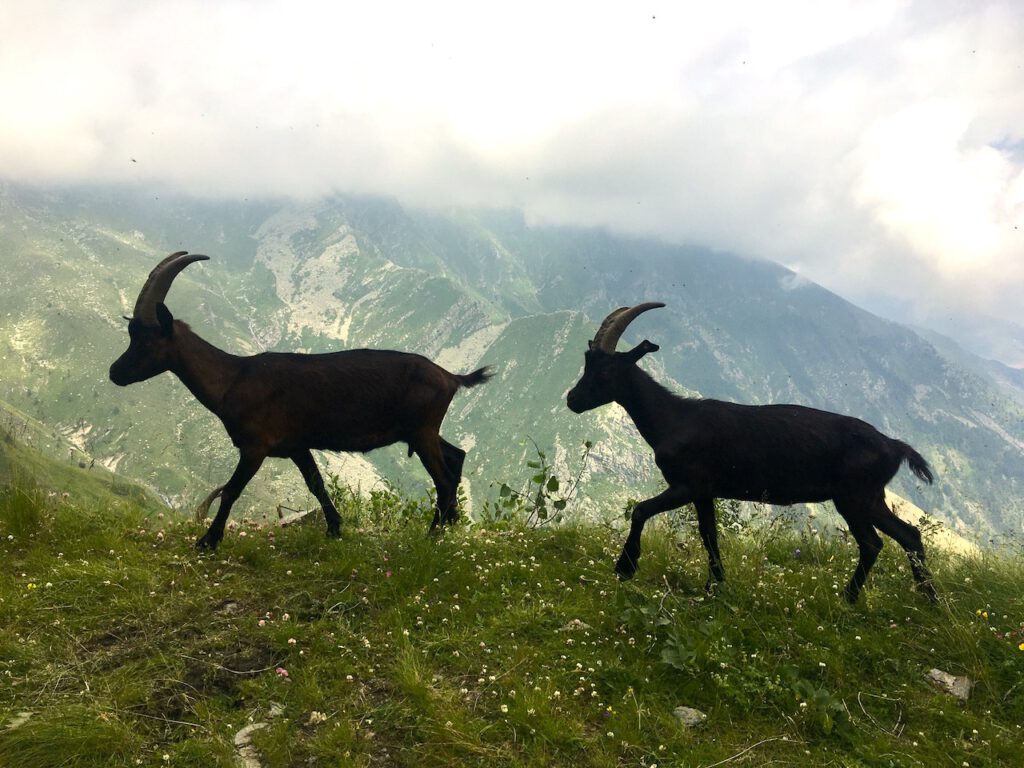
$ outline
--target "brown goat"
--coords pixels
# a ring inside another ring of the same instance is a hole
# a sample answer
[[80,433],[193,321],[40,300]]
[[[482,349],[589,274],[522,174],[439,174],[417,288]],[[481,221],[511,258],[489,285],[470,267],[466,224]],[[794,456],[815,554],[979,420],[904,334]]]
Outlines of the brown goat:
[[265,353],[246,357],[233,355],[216,348],[195,334],[186,323],[174,319],[163,302],[175,277],[185,266],[209,257],[177,251],[155,266],[139,295],[128,327],[130,346],[110,367],[110,380],[122,387],[168,371],[176,375],[201,403],[219,418],[240,454],[237,468],[220,491],[220,507],[207,532],[195,543],[199,549],[213,549],[220,543],[232,505],[268,456],[292,459],[322,507],[329,537],[340,536],[340,517],[326,490],[311,449],[364,452],[398,442],[407,442],[410,457],[415,451],[437,488],[437,506],[431,528],[457,520],[456,495],[466,452],[440,438],[439,429],[455,392],[485,382],[491,375],[485,367],[466,375],[452,374],[421,355],[392,351],[363,349],[320,354]]
[[680,397],[672,394],[636,365],[641,357],[660,348],[646,339],[628,352],[615,352],[618,340],[628,324],[641,313],[665,304],[646,303],[613,311],[600,326],[585,355],[584,374],[567,395],[567,406],[577,414],[614,401],[622,405],[654,452],[655,461],[670,487],[657,496],[640,502],[632,511],[630,531],[615,569],[621,579],[631,578],[637,569],[642,531],[647,520],[659,513],[693,503],[697,511],[699,532],[709,557],[708,590],[725,578],[717,541],[714,498],[725,498],[785,505],[832,500],[859,546],[861,558],[843,594],[850,603],[855,602],[883,544],[876,529],[895,539],[907,553],[917,586],[932,600],[936,599],[919,530],[895,515],[885,503],[884,489],[904,461],[918,478],[931,484],[933,475],[925,459],[907,443],[888,437],[860,419],[796,405],[753,406]]

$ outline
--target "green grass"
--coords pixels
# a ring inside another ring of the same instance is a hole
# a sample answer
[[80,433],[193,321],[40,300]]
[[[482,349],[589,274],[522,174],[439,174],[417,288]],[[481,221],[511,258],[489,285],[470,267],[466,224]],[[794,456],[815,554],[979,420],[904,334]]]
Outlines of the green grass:
[[[963,766],[1019,765],[1024,707],[1024,559],[1018,549],[967,560],[935,552],[931,559],[942,600],[934,607],[914,591],[906,562],[894,546],[886,547],[859,605],[848,607],[838,594],[857,555],[844,538],[763,529],[722,533],[728,580],[711,600],[704,596],[705,559],[695,532],[651,524],[638,577],[622,586],[611,573],[622,535],[605,527],[573,525],[533,530],[507,523],[495,528],[463,525],[434,538],[425,536],[429,513],[421,503],[395,507],[346,499],[344,538],[328,542],[318,518],[285,530],[241,520],[214,555],[200,556],[191,545],[202,530],[194,523],[126,502],[81,501],[18,484],[5,488],[0,504],[0,766],[234,765],[234,735],[249,723],[268,723],[251,738],[265,765],[536,766],[887,765]],[[970,676],[978,683],[965,705],[937,690],[924,676],[932,667]],[[672,714],[682,704],[708,713],[705,727],[686,731]]]
[[[0,400],[0,488],[25,486],[47,494],[56,495],[73,494],[78,502],[94,506],[106,504],[114,497],[137,503],[159,503],[154,493],[140,485],[110,472],[98,464],[86,462],[84,454],[46,433],[42,426],[19,413]],[[57,446],[50,449],[67,457],[67,451],[71,451],[71,457],[59,461],[27,443],[26,436],[32,442],[40,444],[51,438]]]

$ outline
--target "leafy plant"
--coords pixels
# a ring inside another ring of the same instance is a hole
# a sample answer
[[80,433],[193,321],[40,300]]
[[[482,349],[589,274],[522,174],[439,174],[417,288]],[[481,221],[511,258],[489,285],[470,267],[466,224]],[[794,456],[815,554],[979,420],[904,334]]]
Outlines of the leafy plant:
[[794,681],[791,687],[799,704],[799,716],[815,730],[826,736],[834,734],[849,735],[851,722],[849,713],[842,699],[831,694],[828,690],[800,677]]
[[[327,492],[343,520],[357,526],[366,525],[387,529],[411,519],[418,521],[431,518],[434,513],[434,497],[433,492],[416,500],[402,495],[398,489],[386,480],[382,481],[381,486],[373,488],[364,496],[358,488],[354,489],[349,485],[343,482],[337,473],[327,472],[325,484]],[[460,488],[460,503],[462,497]]]
[[697,659],[697,652],[690,642],[688,636],[677,631],[671,631],[665,642],[660,655],[661,662],[681,672],[692,673],[694,669],[694,664]]
[[628,594],[625,589],[620,589],[616,596],[616,606],[619,610],[621,619],[625,625],[638,631],[654,634],[664,627],[671,626],[676,615],[665,607],[664,601],[656,601],[648,598],[640,593]]
[[530,528],[536,528],[552,522],[562,522],[565,511],[576,494],[594,444],[585,440],[579,463],[579,468],[574,477],[566,482],[558,477],[545,452],[532,440],[537,458],[526,461],[526,467],[533,472],[528,481],[517,490],[506,482],[499,484],[499,497],[496,503],[486,503],[483,516],[496,521],[516,519],[521,520]]

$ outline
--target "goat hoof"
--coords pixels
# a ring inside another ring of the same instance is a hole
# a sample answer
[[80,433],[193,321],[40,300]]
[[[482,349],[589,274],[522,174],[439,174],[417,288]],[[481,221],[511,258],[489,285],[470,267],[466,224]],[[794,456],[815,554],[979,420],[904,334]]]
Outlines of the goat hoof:
[[220,541],[220,539],[212,537],[209,532],[196,541],[195,546],[196,549],[202,552],[207,551],[214,551],[217,547]]
[[623,556],[619,560],[615,567],[615,571],[618,577],[619,581],[626,581],[631,579],[635,575],[637,568],[634,562]]
[[931,582],[925,582],[918,584],[918,589],[931,603],[938,603],[938,596]]
[[849,586],[844,589],[843,594],[844,598],[847,603],[851,605],[855,604],[858,600],[859,596],[859,590],[853,590]]
[[326,532],[327,538],[332,539],[341,539],[341,532],[339,526],[328,527]]

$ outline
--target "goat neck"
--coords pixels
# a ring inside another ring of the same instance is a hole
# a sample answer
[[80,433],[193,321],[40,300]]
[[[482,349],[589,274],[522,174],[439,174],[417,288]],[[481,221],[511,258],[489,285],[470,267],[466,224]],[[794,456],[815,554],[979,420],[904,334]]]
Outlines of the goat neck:
[[667,420],[664,416],[677,406],[682,399],[674,395],[639,367],[632,366],[614,401],[624,408],[635,424],[642,437],[649,445],[654,446],[677,430],[678,425]]
[[241,371],[243,358],[225,352],[195,334],[186,323],[176,319],[174,323],[175,353],[169,369],[206,408],[220,415],[225,395],[237,379]]

